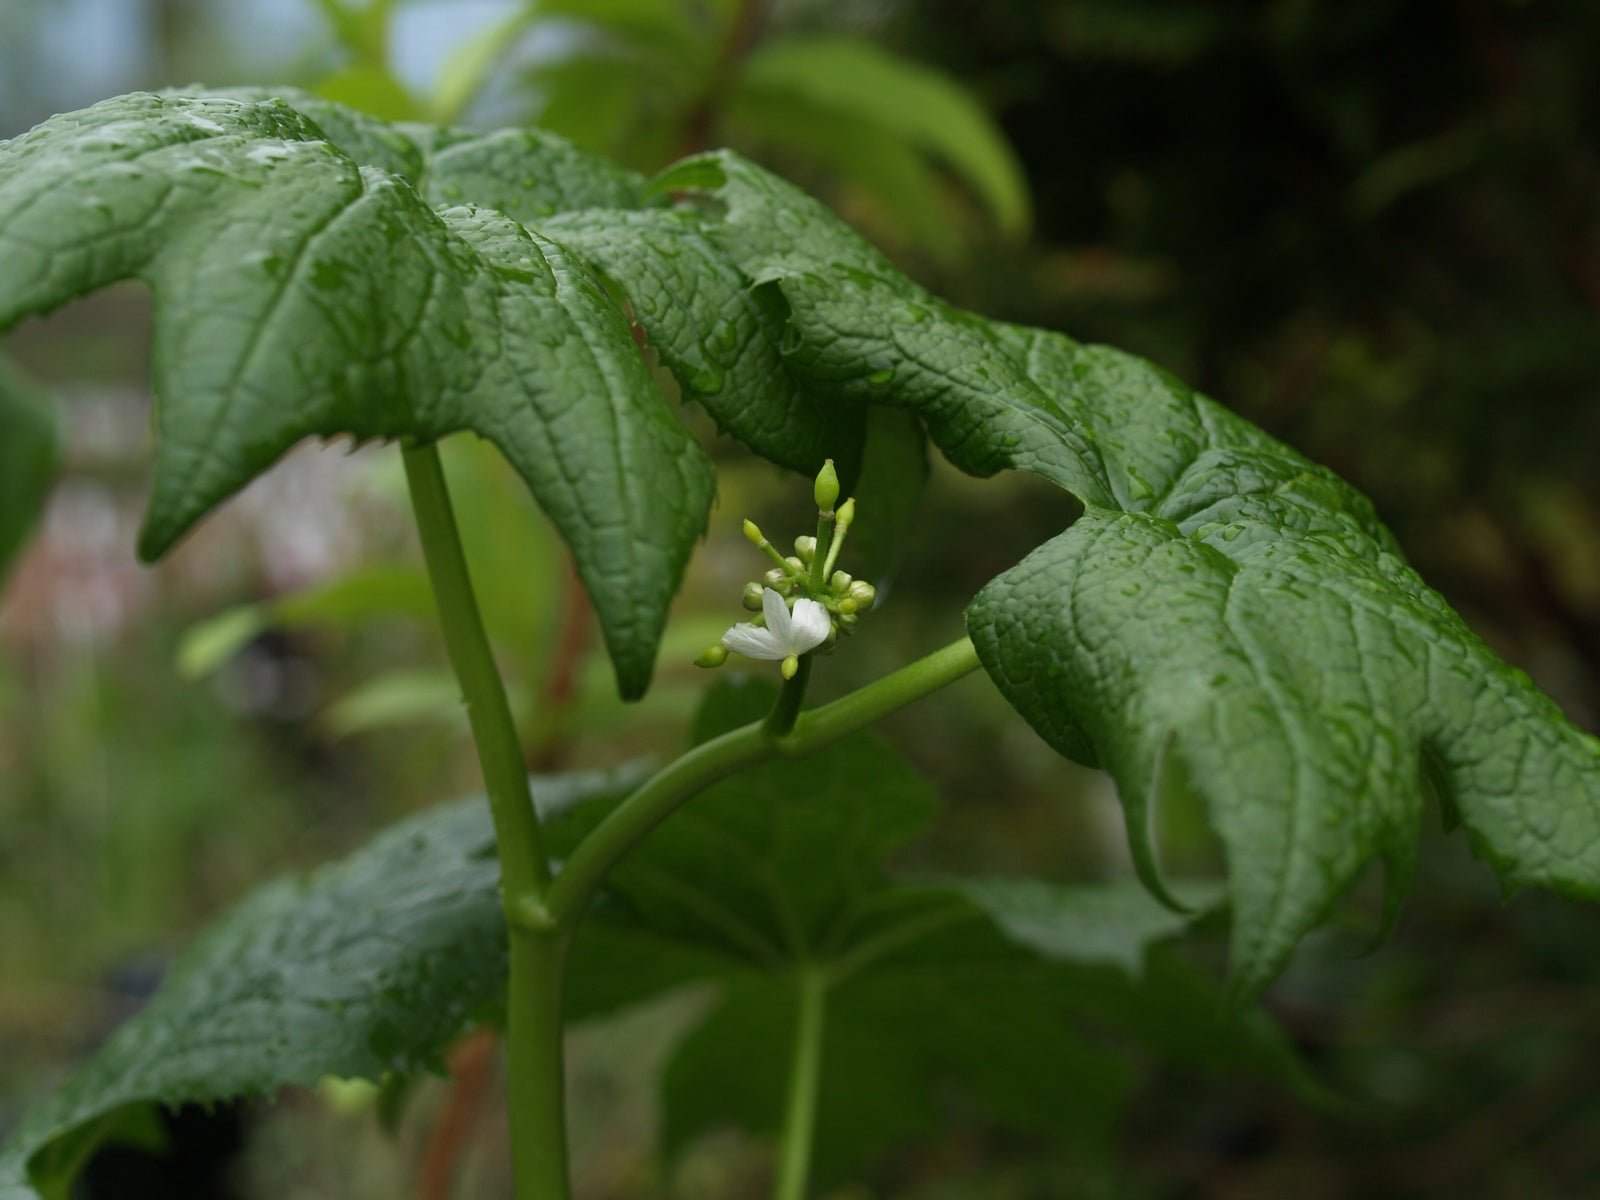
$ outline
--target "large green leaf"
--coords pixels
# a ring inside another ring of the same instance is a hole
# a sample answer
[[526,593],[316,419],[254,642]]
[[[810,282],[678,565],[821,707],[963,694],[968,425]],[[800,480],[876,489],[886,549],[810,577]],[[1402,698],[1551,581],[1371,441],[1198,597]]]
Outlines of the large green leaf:
[[[633,339],[629,323],[583,262],[490,208],[430,207],[415,185],[451,206],[476,199],[506,204],[508,188],[534,209],[615,204],[628,198],[628,173],[537,134],[432,136],[420,142],[323,100],[263,100],[247,94],[201,96],[140,94],[53,119],[0,147],[0,330],[121,278],[138,277],[155,296],[153,375],[158,400],[155,478],[140,548],[145,557],[159,556],[199,518],[306,436],[428,440],[469,429],[495,443],[515,466],[568,541],[597,608],[624,693],[643,692],[667,606],[704,519],[713,486],[709,464],[667,408]],[[450,180],[430,185],[429,166]]]
[[[959,1078],[1005,1120],[1093,1139],[1105,1135],[1129,1076],[1126,1056],[1082,1035],[1086,1027],[1113,1032],[1200,1066],[1253,1070],[1297,1082],[1293,1055],[1260,1016],[1219,1016],[1214,984],[1173,960],[1149,959],[1160,986],[1142,988],[1131,973],[1146,946],[1185,924],[1137,890],[999,882],[889,886],[880,859],[924,822],[933,804],[925,787],[883,746],[862,736],[814,759],[810,768],[778,767],[707,795],[661,829],[630,861],[578,934],[571,981],[576,1012],[602,1012],[693,980],[714,980],[725,992],[715,1014],[686,1042],[670,1072],[669,1134],[680,1142],[714,1118],[767,1122],[781,1087],[793,966],[807,960],[837,972],[830,1000],[826,1156],[839,1165],[936,1122],[926,1084]],[[154,998],[19,1128],[0,1154],[0,1200],[59,1197],[97,1143],[122,1136],[148,1108],[266,1094],[329,1077],[375,1079],[439,1068],[445,1048],[469,1026],[499,1017],[505,982],[505,935],[488,807],[478,798],[432,809],[395,826],[337,865],[260,888],[208,930],[176,963]],[[533,788],[557,849],[569,846],[643,777],[630,768],[535,779]],[[701,724],[707,734],[766,705],[770,689],[720,693]]]
[[[57,1095],[32,1112],[0,1154],[0,1200],[30,1200],[58,1194],[96,1143],[138,1106],[206,1103],[230,1097],[268,1095],[287,1085],[312,1085],[324,1076],[377,1080],[388,1074],[441,1069],[444,1051],[463,1031],[504,1007],[505,937],[490,816],[482,798],[436,808],[396,826],[347,859],[301,880],[281,880],[255,892],[198,940],[174,966],[154,998],[112,1037]],[[639,780],[632,768],[534,780],[542,811],[548,816],[581,801],[620,795]]]
[[28,537],[43,506],[57,466],[57,443],[54,422],[30,382],[4,357],[0,355],[0,582],[18,550]]
[[1159,889],[1149,810],[1164,789],[1192,788],[1206,801],[1229,856],[1237,985],[1258,989],[1370,861],[1380,856],[1390,868],[1392,914],[1415,854],[1425,792],[1434,789],[1508,888],[1535,882],[1582,898],[1600,896],[1600,743],[1578,731],[1523,675],[1503,664],[1406,565],[1366,499],[1340,480],[1147,363],[1109,348],[1081,345],[1060,334],[994,323],[950,307],[911,283],[814,200],[732,154],[690,159],[656,181],[662,191],[703,193],[706,232],[751,283],[779,293],[788,316],[783,346],[795,376],[859,401],[912,407],[951,462],[979,476],[1009,467],[1034,472],[1075,494],[1087,508],[1079,523],[986,588],[969,611],[969,624],[988,672],[1035,729],[1061,752],[1116,776],[1141,873]]
[[[893,883],[883,872],[883,860],[928,821],[934,799],[897,754],[870,736],[857,735],[808,760],[758,767],[695,798],[620,865],[574,948],[570,994],[579,1012],[606,1011],[689,983],[715,984],[717,1001],[676,1050],[665,1077],[665,1142],[670,1151],[719,1124],[771,1131],[780,1118],[802,977],[810,974],[826,981],[817,1160],[831,1173],[847,1169],[898,1140],[942,1127],[941,1099],[952,1085],[1005,1124],[1096,1145],[1108,1138],[1133,1075],[1128,1057],[1097,1034],[1149,1035],[1180,1059],[1251,1065],[1283,1074],[1292,1060],[1256,1016],[1224,1016],[1216,991],[1175,965],[1166,972],[1196,1005],[1164,1035],[1160,1030],[1171,1009],[1135,981],[1148,947],[1187,924],[1135,884],[1065,887],[1020,881]],[[701,739],[760,715],[774,694],[767,686],[740,681],[713,692],[696,730]],[[604,812],[598,803],[579,807],[552,832],[559,843],[581,836]],[[1207,1028],[1203,1053],[1175,1032]]]
[[857,457],[863,433],[861,406],[840,406],[825,389],[808,386],[789,371],[780,348],[786,322],[769,295],[753,290],[717,246],[701,232],[699,215],[687,210],[654,209],[635,212],[577,213],[545,222],[540,227],[592,263],[626,292],[636,321],[688,397],[703,404],[722,429],[770,460],[804,473],[814,473],[828,457],[847,461]]

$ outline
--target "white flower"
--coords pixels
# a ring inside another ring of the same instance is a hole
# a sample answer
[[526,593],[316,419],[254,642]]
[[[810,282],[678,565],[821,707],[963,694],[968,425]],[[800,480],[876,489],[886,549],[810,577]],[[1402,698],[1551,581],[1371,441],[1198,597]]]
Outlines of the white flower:
[[831,620],[825,607],[817,601],[802,598],[796,601],[792,614],[784,598],[775,589],[767,588],[763,593],[764,629],[748,622],[733,626],[721,637],[722,645],[730,650],[758,660],[777,661],[799,656],[821,645],[831,633]]

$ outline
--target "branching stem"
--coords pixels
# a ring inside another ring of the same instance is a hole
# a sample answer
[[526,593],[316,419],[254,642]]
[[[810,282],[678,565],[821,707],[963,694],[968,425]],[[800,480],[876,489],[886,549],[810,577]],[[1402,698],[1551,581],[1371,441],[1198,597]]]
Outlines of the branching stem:
[[697,746],[662,769],[613,810],[576,848],[549,889],[545,907],[553,924],[567,929],[580,915],[611,868],[642,839],[683,804],[719,780],[754,765],[779,758],[799,758],[812,754],[977,668],[979,661],[970,639],[964,638],[832,703],[798,716],[789,732],[779,735],[770,732],[765,721],[747,725]]
[[[664,768],[623,802],[577,847],[558,876],[552,878],[510,708],[479,613],[437,449],[430,445],[406,448],[404,460],[412,504],[452,666],[460,683],[493,815],[510,945],[506,1032],[515,1189],[518,1200],[567,1200],[569,1189],[565,1124],[562,1002],[566,955],[576,924],[608,872],[633,847],[684,803],[722,778],[766,760],[807,756],[973,670],[979,663],[971,641],[965,638],[818,710],[801,713],[811,660],[807,654],[768,718],[704,743]],[[826,977],[809,969],[799,977],[800,1018],[776,1194],[779,1200],[802,1200],[807,1183],[814,1130]],[[818,555],[825,553],[828,530],[819,530]]]
[[404,449],[404,462],[414,512],[450,660],[460,685],[489,800],[501,869],[502,899],[510,935],[510,975],[507,999],[509,1097],[516,1193],[519,1200],[563,1200],[568,1195],[563,1090],[561,1001],[566,934],[546,919],[545,900],[551,877],[516,730],[477,605],[437,448],[431,444]]

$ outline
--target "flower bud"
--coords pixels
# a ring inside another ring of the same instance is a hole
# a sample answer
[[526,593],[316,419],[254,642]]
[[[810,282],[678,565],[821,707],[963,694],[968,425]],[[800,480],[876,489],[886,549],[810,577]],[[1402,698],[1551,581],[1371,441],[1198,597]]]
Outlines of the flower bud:
[[844,596],[853,583],[853,578],[849,573],[842,571],[835,571],[829,581],[829,590],[836,596]]
[[827,459],[816,478],[814,489],[814,498],[818,509],[825,512],[833,509],[837,501],[840,489],[837,475],[832,459]]
[[743,523],[743,534],[751,542],[757,545],[764,543],[766,539],[757,525],[751,519],[745,519]]
[[797,656],[791,654],[783,660],[781,667],[781,672],[784,679],[787,680],[793,679],[798,670],[799,660]]
[[784,560],[797,576],[805,574],[805,564],[797,556],[789,556]]
[[862,580],[856,580],[850,584],[846,596],[847,602],[853,602],[857,611],[863,612],[870,611],[875,604],[876,596],[876,589],[874,585]]
[[848,596],[838,603],[838,612],[842,615],[848,616],[856,613],[858,609],[858,605],[854,599]]
[[796,538],[794,543],[796,554],[802,563],[808,566],[813,562],[817,543],[815,536],[803,535]]
[[763,596],[764,590],[762,584],[757,582],[749,582],[745,586],[741,600],[742,606],[747,610],[753,612],[763,611]]
[[780,568],[773,568],[764,573],[763,580],[765,586],[771,587],[782,592],[791,580],[791,576],[784,570]]
[[694,660],[696,665],[703,668],[714,668],[722,666],[727,660],[729,653],[725,647],[719,643],[708,647]]
[[855,515],[855,500],[852,496],[843,503],[836,512],[836,528],[841,532],[852,523]]

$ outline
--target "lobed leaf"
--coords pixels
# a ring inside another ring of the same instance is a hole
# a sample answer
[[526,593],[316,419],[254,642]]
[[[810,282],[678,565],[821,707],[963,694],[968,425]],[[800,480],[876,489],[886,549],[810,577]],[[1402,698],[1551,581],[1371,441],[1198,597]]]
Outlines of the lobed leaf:
[[[732,153],[691,158],[650,183],[542,134],[392,128],[321,100],[233,96],[128,98],[55,120],[0,148],[0,327],[116,278],[135,274],[156,289],[160,451],[144,548],[153,554],[295,440],[311,434],[429,437],[469,427],[500,444],[568,537],[599,610],[625,693],[643,688],[663,614],[709,499],[709,469],[656,396],[610,287],[678,383],[728,430],[774,461],[808,470],[826,452],[853,467],[869,406],[904,408],[958,468],[980,476],[1011,468],[1039,474],[1082,500],[1084,518],[982,592],[967,616],[985,666],[1007,697],[1055,748],[1116,776],[1141,874],[1160,891],[1149,809],[1166,792],[1190,788],[1208,805],[1229,857],[1238,985],[1259,988],[1370,860],[1389,864],[1392,916],[1412,859],[1425,791],[1435,790],[1509,888],[1532,881],[1580,896],[1600,895],[1600,744],[1580,733],[1519,674],[1501,664],[1405,565],[1367,500],[1337,478],[1157,369],[1123,353],[963,313],[921,290],[815,201]],[[918,429],[904,429],[889,477],[912,479]],[[501,210],[428,207],[483,195]]]
[[[0,330],[124,277],[144,280],[156,298],[153,368],[158,439],[153,492],[140,544],[145,558],[160,556],[198,519],[306,436],[429,440],[468,429],[495,443],[518,470],[568,542],[600,617],[624,694],[643,692],[669,600],[704,521],[713,486],[710,465],[665,406],[624,317],[587,266],[558,246],[489,208],[431,207],[416,190],[436,187],[442,199],[491,178],[545,212],[565,204],[613,203],[627,196],[627,174],[538,135],[431,136],[421,142],[322,100],[286,102],[241,95],[184,96],[139,94],[52,119],[0,148]],[[429,169],[461,183],[428,181]]]
[[1062,754],[1109,770],[1118,782],[1141,875],[1160,892],[1149,810],[1165,789],[1191,788],[1206,801],[1229,858],[1236,984],[1247,992],[1268,983],[1297,943],[1374,857],[1389,865],[1391,920],[1414,858],[1425,795],[1434,790],[1508,888],[1534,882],[1578,897],[1600,897],[1600,742],[1580,732],[1520,673],[1504,665],[1407,566],[1365,496],[1153,366],[1110,348],[1081,345],[1060,334],[996,323],[953,308],[914,285],[811,198],[732,154],[705,155],[667,170],[655,188],[703,195],[704,229],[753,286],[775,292],[787,313],[785,360],[797,378],[859,402],[909,407],[955,466],[981,476],[1007,467],[1036,473],[1079,497],[1086,514],[1070,529],[984,589],[967,613],[985,668],[1011,702]]

